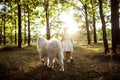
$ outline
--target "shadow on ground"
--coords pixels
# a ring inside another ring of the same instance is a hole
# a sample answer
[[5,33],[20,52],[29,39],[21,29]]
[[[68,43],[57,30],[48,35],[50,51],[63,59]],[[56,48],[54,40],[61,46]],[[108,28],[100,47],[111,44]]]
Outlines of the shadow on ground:
[[74,60],[74,61],[75,62],[67,64],[65,60],[65,70],[64,72],[60,72],[59,69],[59,64],[55,63],[55,67],[53,70],[43,65],[38,59],[38,53],[36,49],[36,47],[28,47],[21,49],[17,49],[11,50],[10,48],[9,53],[11,54],[8,54],[8,51],[2,50],[0,54],[0,79],[3,80],[120,80],[119,78],[120,76],[120,56],[113,56],[111,59],[110,56],[106,56],[101,52],[97,51],[99,52],[94,51],[93,46],[92,49],[89,45],[89,47],[84,46],[82,47],[80,46],[74,48],[74,50],[75,50],[73,54]]

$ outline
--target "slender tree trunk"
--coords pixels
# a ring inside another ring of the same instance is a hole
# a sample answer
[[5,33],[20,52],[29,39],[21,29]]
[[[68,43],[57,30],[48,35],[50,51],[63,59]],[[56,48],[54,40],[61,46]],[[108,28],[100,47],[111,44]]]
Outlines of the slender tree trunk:
[[120,45],[120,33],[119,20],[119,2],[120,4],[119,0],[111,0],[111,19],[112,33],[112,49],[113,53],[117,54],[116,53],[116,48],[119,43]]
[[5,22],[6,24],[5,17],[5,13],[4,16],[4,20],[3,18],[4,24],[3,22],[4,32],[4,39],[3,43],[5,46],[6,42],[6,29]]
[[0,45],[2,45],[2,20],[0,23]]
[[46,35],[48,40],[49,40],[51,36],[50,37],[50,32],[49,19],[49,0],[45,0],[45,5],[46,3],[45,7],[46,13],[46,30],[47,34]]
[[28,46],[30,46],[30,38],[31,40],[30,31],[30,17],[29,6],[28,7],[29,2],[29,0],[27,5],[28,15]]
[[15,32],[15,45],[17,45],[17,37],[16,26],[17,28],[16,24],[16,20],[14,20]]
[[31,37],[30,34],[30,16],[28,11],[28,46],[30,46]]
[[3,25],[4,31],[3,30],[4,34],[4,39],[3,43],[5,46],[6,42],[6,25],[5,27],[6,22],[5,17],[6,19],[6,9],[5,4],[6,6],[6,1],[4,1],[4,8],[3,21],[4,21]]
[[[26,14],[25,16],[26,12],[26,3],[24,1],[24,43],[25,45],[27,41],[26,30],[27,27],[26,22]],[[27,6],[28,8],[28,5]]]
[[19,0],[18,5],[18,48],[21,48],[22,41],[21,28],[21,11],[20,0]]
[[27,40],[26,33],[26,21],[24,19],[24,43],[25,45]]
[[96,29],[96,25],[95,16],[95,12],[93,15],[93,22],[94,34],[94,42],[96,45],[97,42],[97,38]]
[[13,40],[12,35],[12,31],[13,31],[11,26],[11,36],[10,34],[11,43],[12,45]]
[[16,12],[14,10],[14,29],[15,27],[14,34],[15,32],[14,37],[14,41],[16,46],[17,44],[17,35],[16,28],[17,30],[16,18],[16,14],[15,16]]
[[103,36],[103,40],[105,51],[104,49],[105,55],[108,51],[109,53],[109,50],[107,38],[106,35],[107,37],[106,31],[106,27],[103,13],[102,4],[102,0],[99,0],[99,8],[100,16],[102,24],[102,28]]
[[87,4],[85,4],[85,12],[86,18],[85,17],[86,21],[87,34],[88,44],[90,44],[91,43],[90,34],[88,22],[88,16],[87,11],[88,13],[87,8]]
[[94,36],[94,42],[96,45],[97,41],[97,37],[96,30],[96,26],[95,15],[95,11],[94,6],[95,8],[94,4],[95,4],[94,0],[91,0],[92,7],[93,15],[93,24]]

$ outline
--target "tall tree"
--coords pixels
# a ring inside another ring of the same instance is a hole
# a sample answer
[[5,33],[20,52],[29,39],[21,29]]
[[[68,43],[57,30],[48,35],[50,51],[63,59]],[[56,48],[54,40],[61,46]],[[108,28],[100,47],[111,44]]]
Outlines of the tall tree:
[[3,24],[4,32],[3,30],[4,34],[4,38],[3,43],[5,46],[6,42],[6,0],[4,0],[4,10],[3,17],[4,15],[3,20],[4,23]]
[[116,53],[116,48],[119,43],[120,45],[120,34],[119,21],[119,2],[120,4],[119,0],[111,0],[111,19],[112,33],[112,49],[113,53],[117,54]]
[[1,18],[0,25],[0,46],[2,43],[2,20]]
[[26,33],[26,29],[27,25],[26,24],[26,19],[24,14],[24,44],[26,44],[27,38]]
[[107,39],[106,35],[107,37],[106,31],[106,27],[104,18],[103,11],[102,2],[103,4],[102,0],[99,0],[99,11],[102,24],[102,28],[103,36],[102,34],[103,38],[104,48],[105,55],[108,51],[109,53],[109,48]]
[[87,4],[86,2],[84,6],[85,8],[85,13],[86,17],[85,18],[86,22],[87,34],[88,43],[89,45],[91,43],[90,34],[89,26],[88,21],[88,12],[87,8]]
[[30,38],[31,40],[30,31],[30,15],[29,4],[29,0],[27,0],[27,6],[28,18],[28,46],[30,46]]
[[88,2],[90,1],[84,0],[86,1],[80,0],[79,0],[82,4],[84,8],[85,12],[84,11],[85,15],[86,26],[87,34],[87,41],[89,45],[91,43],[90,32],[89,27],[88,14]]
[[17,43],[17,34],[16,30],[17,26],[16,24],[16,20],[14,20],[14,24],[15,30],[15,46]]
[[18,48],[21,48],[22,40],[21,27],[21,9],[20,0],[18,0],[18,4],[17,2],[18,8]]
[[[24,43],[25,45],[27,40],[26,31],[26,26],[27,28],[26,21],[26,2],[24,0]],[[27,4],[28,4],[28,3],[27,2]]]
[[45,0],[45,6],[46,18],[46,30],[47,34],[46,34],[48,41],[50,38],[50,32],[49,19],[49,0]]
[[92,8],[93,13],[92,11],[93,15],[93,26],[94,34],[93,32],[94,36],[94,42],[96,45],[97,41],[97,37],[96,30],[96,25],[95,12],[95,4],[94,6],[95,2],[94,0],[91,0]]
[[[15,45],[17,45],[17,17],[16,13],[17,15],[16,10],[14,10],[14,19],[13,17],[14,23],[14,39],[15,43],[14,41]],[[17,9],[17,6],[16,7]],[[14,9],[14,8],[13,7],[13,9]]]

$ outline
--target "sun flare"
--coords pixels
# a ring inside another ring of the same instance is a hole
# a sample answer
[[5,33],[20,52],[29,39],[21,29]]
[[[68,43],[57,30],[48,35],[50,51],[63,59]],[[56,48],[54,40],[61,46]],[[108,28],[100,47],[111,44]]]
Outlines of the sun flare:
[[68,32],[69,34],[73,34],[78,31],[78,26],[74,19],[73,20],[72,14],[63,13],[62,15],[61,13],[61,19],[65,24],[64,23],[63,28],[68,27]]
[[[64,22],[64,25],[63,23],[61,31],[64,30],[65,27],[68,27],[68,31],[67,32],[71,35],[75,33],[79,30],[78,27],[78,26],[77,22],[73,19],[72,15],[74,15],[70,12],[69,14],[64,12],[64,14],[63,12],[60,16],[60,20]],[[44,27],[40,29],[39,34],[43,34],[42,35],[46,34],[46,27]]]
[[79,30],[77,28],[71,27],[68,29],[68,33],[71,34],[73,34],[77,32]]
[[[71,27],[67,27],[68,28],[67,31],[67,33],[71,35],[77,32],[79,30],[77,28]],[[67,28],[65,27],[63,27],[63,29],[64,31],[64,28]]]

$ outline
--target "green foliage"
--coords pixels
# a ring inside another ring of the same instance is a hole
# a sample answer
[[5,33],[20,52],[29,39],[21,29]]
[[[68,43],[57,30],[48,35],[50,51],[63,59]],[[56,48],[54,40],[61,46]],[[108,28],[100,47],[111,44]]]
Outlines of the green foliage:
[[[92,17],[93,14],[95,14],[96,22],[100,22],[100,17],[98,13],[99,13],[98,6],[98,1],[92,0],[49,0],[49,15],[50,21],[49,19],[50,29],[52,37],[59,37],[61,27],[65,23],[60,20],[60,16],[61,14],[70,10],[73,10],[73,14],[74,20],[78,23],[78,27],[79,27],[78,33],[76,33],[76,36],[78,40],[82,37],[82,38],[85,42],[86,38],[86,33],[85,18],[85,14],[84,5],[87,4],[88,14],[89,23],[91,35],[92,38],[93,34]],[[43,27],[46,27],[45,6],[45,0],[21,0],[21,2],[19,3],[21,6],[21,12],[22,18],[21,16],[22,22],[22,30],[23,40],[24,38],[24,31],[25,23],[27,27],[28,26],[27,22],[28,18],[28,11],[30,14],[30,20],[31,34],[32,32],[31,37],[32,39],[36,39],[40,31]],[[17,29],[17,27],[15,31],[15,20],[17,25],[18,24],[17,9],[17,0],[7,0],[5,5],[6,6],[1,8],[3,9],[0,9],[0,13],[2,24],[2,29],[3,31],[3,20],[2,20],[5,16],[6,25],[6,34],[7,38],[6,38],[8,43],[12,42],[11,41],[11,36],[14,43],[15,32]],[[103,2],[103,9],[105,17],[105,20],[108,27],[110,24],[110,2],[108,2],[105,0]],[[107,29],[107,36],[110,41],[111,39],[111,30],[109,29]],[[99,30],[97,30],[97,35],[98,39],[101,39],[101,35],[102,35],[101,29]],[[4,4],[4,0],[1,0],[0,3],[0,7],[1,5],[3,6]],[[27,9],[29,6],[29,12]],[[3,32],[2,31],[2,36],[3,36]],[[4,17],[3,15],[4,13],[5,15]],[[28,31],[25,32],[28,33]]]
[[[100,40],[101,41],[103,37],[102,36],[102,30],[100,29],[97,30],[97,34],[98,40]],[[107,28],[106,29],[107,35],[107,39],[110,40],[112,39],[111,34],[111,29]]]

